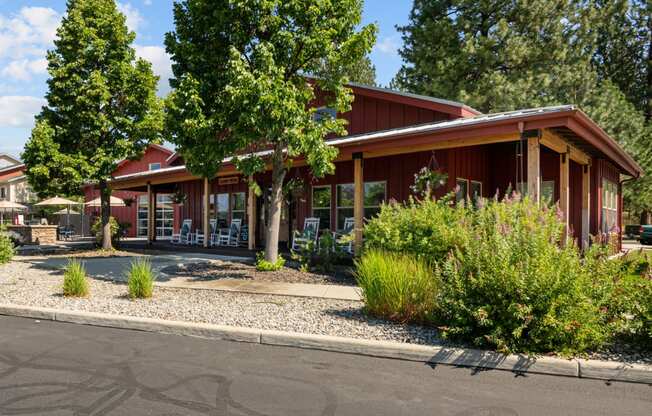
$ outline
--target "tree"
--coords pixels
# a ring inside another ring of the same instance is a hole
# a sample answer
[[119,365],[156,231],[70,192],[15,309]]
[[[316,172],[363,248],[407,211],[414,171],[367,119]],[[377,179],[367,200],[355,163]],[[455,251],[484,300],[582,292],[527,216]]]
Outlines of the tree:
[[639,0],[591,0],[587,6],[591,9],[593,17],[591,21],[592,31],[595,37],[595,46],[592,58],[594,67],[602,80],[611,80],[639,110],[645,112],[648,122],[652,116],[652,68],[652,3]]
[[[345,66],[344,74],[348,77],[349,82],[372,86],[376,86],[376,69],[368,55],[358,59]],[[324,69],[322,67],[318,72],[313,75],[319,76]]]
[[100,190],[102,210],[103,248],[111,248],[109,186],[111,175],[120,160],[139,157],[148,144],[160,140],[163,117],[160,100],[156,96],[157,77],[152,72],[151,64],[141,59],[136,59],[132,45],[136,35],[127,29],[124,16],[118,11],[114,0],[69,0],[67,7],[67,13],[57,31],[54,50],[48,52],[49,89],[46,95],[47,103],[37,117],[36,125],[22,155],[27,167],[27,174],[31,185],[40,196],[59,194],[80,194],[83,183],[96,183]]
[[[643,25],[635,22],[629,3],[621,0],[614,1],[590,0],[585,1],[551,0],[477,2],[469,0],[415,0],[408,25],[398,29],[403,33],[404,47],[400,52],[405,62],[393,82],[395,86],[413,92],[462,101],[484,112],[494,112],[557,104],[576,104],[628,150],[648,173],[652,173],[652,131],[643,114],[645,103],[635,94],[647,89],[639,87],[647,75],[643,73],[645,65],[640,63],[641,48],[634,53],[628,49],[646,43],[640,39],[621,39],[622,36],[640,32]],[[645,179],[627,184],[625,190],[626,204],[638,213],[652,210],[652,181]],[[622,28],[612,28],[613,24],[623,24]],[[636,85],[628,85],[635,79],[639,80]]]
[[[251,0],[231,1],[185,0],[174,4],[175,31],[166,35],[166,46],[173,59],[174,78],[171,82],[174,89],[167,101],[167,123],[171,137],[192,173],[211,179],[217,172],[224,157],[237,155],[234,160],[239,170],[246,176],[265,171],[270,165],[272,173],[272,186],[265,254],[266,261],[276,262],[284,182],[288,168],[296,158],[304,158],[314,176],[319,177],[333,171],[337,150],[324,141],[328,134],[345,134],[344,120],[330,117],[315,117],[315,108],[311,107],[318,95],[324,98],[326,105],[340,113],[349,111],[352,100],[351,91],[345,87],[347,64],[362,59],[370,50],[375,39],[376,28],[372,24],[357,30],[361,20],[362,0]],[[309,79],[304,75],[319,73],[321,77]]]

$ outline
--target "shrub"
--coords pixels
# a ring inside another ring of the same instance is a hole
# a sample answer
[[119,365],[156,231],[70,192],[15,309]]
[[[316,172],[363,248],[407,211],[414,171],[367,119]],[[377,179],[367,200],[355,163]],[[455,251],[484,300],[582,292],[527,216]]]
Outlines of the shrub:
[[645,348],[652,347],[652,273],[650,255],[642,251],[630,253],[626,257],[615,259],[608,259],[609,247],[594,245],[587,254],[585,261],[592,277],[591,289],[593,298],[598,304],[606,325],[611,334],[614,338],[639,345]]
[[15,253],[14,244],[10,236],[6,234],[4,225],[0,225],[0,264],[5,264],[11,261]]
[[563,244],[564,225],[555,211],[526,200],[509,199],[493,201],[472,212],[471,237],[460,242],[453,250],[441,268],[442,285],[439,318],[445,336],[471,341],[475,345],[494,348],[503,352],[542,352],[553,351],[571,353],[599,347],[607,338],[598,308],[586,288],[591,284],[579,253],[572,241]]
[[89,293],[89,286],[86,271],[84,266],[78,259],[71,259],[68,264],[64,272],[63,291],[64,296],[75,297],[86,297]]
[[[101,217],[98,217],[91,227],[91,232],[96,238],[96,242],[101,245],[103,232],[102,227],[102,221]],[[109,219],[112,237],[112,241],[115,242],[119,241],[120,235],[121,227],[117,220],[112,216]]]
[[439,284],[431,265],[410,255],[405,255],[373,249],[366,251],[360,259],[356,261],[356,279],[362,290],[362,295],[367,311],[373,315],[402,322],[416,321],[421,322],[432,320],[433,313],[436,307]]
[[281,270],[285,264],[285,259],[279,255],[275,263],[265,260],[264,253],[260,252],[256,256],[256,271],[268,272]]
[[141,257],[132,262],[128,275],[128,283],[129,295],[131,299],[142,298],[151,298],[153,293],[153,289],[155,278],[150,261],[147,258]]
[[334,271],[336,265],[344,263],[344,259],[351,258],[348,254],[344,252],[340,244],[345,244],[345,240],[351,237],[347,236],[341,237],[340,241],[336,241],[332,233],[328,230],[322,230],[319,239],[318,244],[312,241],[308,242],[305,247],[297,251],[292,251],[292,259],[299,262],[302,271],[315,271],[323,273],[330,273]]
[[392,203],[383,205],[379,214],[368,222],[365,228],[366,247],[385,251],[408,254],[430,261],[440,262],[444,260],[448,254],[454,247],[464,245],[469,236],[467,224],[470,209],[466,208],[461,204],[453,207],[449,199],[427,200],[417,202],[411,200],[405,204]]

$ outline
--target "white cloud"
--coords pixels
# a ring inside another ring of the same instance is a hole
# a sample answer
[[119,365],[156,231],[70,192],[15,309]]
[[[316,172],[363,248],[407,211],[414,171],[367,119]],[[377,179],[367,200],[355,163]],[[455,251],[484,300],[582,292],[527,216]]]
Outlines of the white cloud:
[[152,63],[154,73],[160,77],[159,86],[159,94],[164,95],[170,90],[168,81],[172,76],[171,61],[170,57],[166,52],[164,47],[158,46],[147,46],[135,45],[136,55]]
[[399,44],[395,37],[383,37],[381,41],[376,44],[374,48],[378,51],[384,54],[391,55],[398,55]]
[[52,43],[56,36],[56,31],[61,19],[61,15],[57,13],[54,9],[42,7],[23,7],[18,13],[12,16],[8,17],[0,15],[0,57],[9,55],[12,59],[17,60],[29,56],[44,56],[46,50],[52,46]]
[[6,127],[23,128],[31,128],[34,123],[34,116],[41,111],[41,107],[46,104],[46,99],[29,96],[0,96],[0,128]]
[[12,61],[7,65],[0,72],[3,76],[22,81],[29,81],[33,75],[46,73],[48,64],[47,60],[43,58],[44,59],[37,59],[31,60],[25,59]]
[[139,27],[145,22],[145,20],[140,13],[139,10],[130,3],[124,3],[118,2],[117,6],[120,12],[124,14],[126,18],[126,22],[127,26],[131,31],[138,32]]

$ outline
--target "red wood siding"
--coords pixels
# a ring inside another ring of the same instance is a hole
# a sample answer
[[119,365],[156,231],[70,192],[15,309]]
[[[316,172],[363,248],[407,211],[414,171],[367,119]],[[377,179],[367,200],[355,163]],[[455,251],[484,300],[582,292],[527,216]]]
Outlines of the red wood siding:
[[448,114],[403,104],[396,103],[381,99],[369,97],[362,95],[356,95],[350,112],[343,114],[342,117],[348,121],[347,131],[351,135],[359,134],[390,129],[429,122],[447,120],[453,117]]
[[[132,161],[123,161],[115,171],[113,176],[125,175],[149,170],[149,163],[161,163],[161,168],[168,167],[166,160],[171,153],[165,151],[157,146],[150,146],[145,152],[141,159]],[[128,237],[136,237],[137,233],[137,224],[138,196],[144,193],[140,193],[127,191],[115,191],[112,195],[122,199],[133,199],[134,201],[132,205],[128,207],[111,207],[111,213],[119,222],[132,224],[128,231]],[[84,188],[85,202],[99,197],[99,191],[90,187]],[[97,208],[86,208],[85,213],[93,217],[99,214],[99,207]]]

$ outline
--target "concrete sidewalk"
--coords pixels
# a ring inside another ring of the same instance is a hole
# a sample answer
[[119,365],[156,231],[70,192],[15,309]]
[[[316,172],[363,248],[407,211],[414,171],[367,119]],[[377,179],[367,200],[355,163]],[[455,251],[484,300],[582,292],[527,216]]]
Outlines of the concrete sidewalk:
[[176,278],[168,281],[156,283],[156,286],[191,289],[215,290],[261,294],[306,297],[360,301],[361,299],[359,288],[351,286],[274,282],[255,281],[232,279],[223,279],[210,281],[192,280]]
[[[135,254],[131,256],[115,257],[90,257],[81,259],[86,268],[88,275],[98,279],[116,281],[126,281],[126,275],[132,261],[138,257],[146,257],[150,259],[152,267],[157,276],[156,285],[162,287],[209,290],[216,290],[247,293],[348,300],[360,301],[361,297],[357,287],[349,286],[295,283],[271,282],[227,278],[223,279],[209,280],[194,279],[187,276],[166,273],[167,267],[183,264],[201,263],[211,260],[251,262],[250,259],[239,257],[214,255],[202,253],[173,253],[168,254],[146,255]],[[68,259],[63,257],[41,257],[35,256],[19,258],[19,261],[28,262],[39,268],[62,271],[68,263]]]

